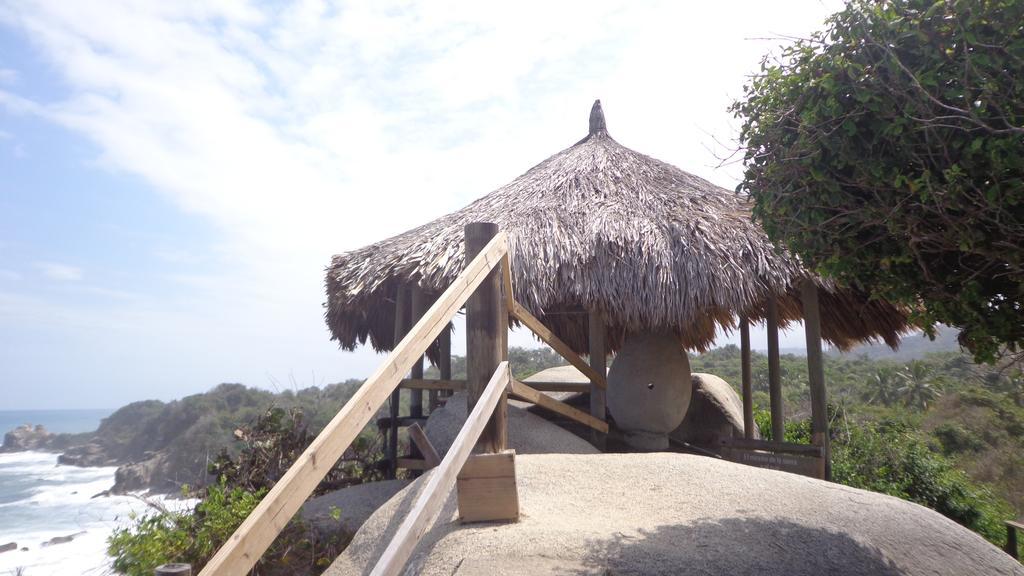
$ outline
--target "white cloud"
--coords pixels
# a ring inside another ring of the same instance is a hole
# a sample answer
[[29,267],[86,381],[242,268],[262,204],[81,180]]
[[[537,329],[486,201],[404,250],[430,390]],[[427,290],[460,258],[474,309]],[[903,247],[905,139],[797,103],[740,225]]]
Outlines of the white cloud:
[[[0,105],[10,113],[36,115],[73,130],[97,144],[105,168],[139,176],[183,210],[210,220],[223,235],[223,244],[213,248],[229,264],[219,274],[180,279],[191,310],[216,311],[219,321],[243,325],[262,318],[261,331],[282,334],[278,322],[303,335],[277,353],[317,365],[290,365],[301,372],[334,361],[321,318],[322,270],[331,254],[375,241],[457,208],[504,183],[584,135],[592,99],[602,98],[611,133],[625,144],[727,186],[733,183],[738,171],[716,170],[715,139],[728,143],[734,136],[726,108],[765,50],[778,42],[751,39],[779,34],[802,35],[815,28],[841,2],[564,2],[486,3],[461,1],[336,3],[308,0],[281,7],[260,6],[241,0],[223,3],[76,0],[0,1],[0,21],[24,31],[69,89],[65,97],[43,103],[12,87],[0,91]],[[257,331],[236,333],[235,348],[263,349]],[[43,269],[46,274],[68,280],[81,278],[78,268]],[[193,339],[213,315],[195,314],[197,325],[180,327]],[[187,254],[166,251],[158,256],[168,263],[191,265]],[[336,374],[367,373],[369,369],[333,366]],[[268,368],[280,376],[289,359]],[[310,342],[320,342],[315,357],[308,356]]]
[[0,68],[0,84],[15,84],[19,79],[19,75],[17,71],[13,69],[7,68]]
[[60,281],[77,281],[82,278],[83,272],[81,268],[65,264],[54,262],[38,261],[33,263],[34,266],[43,274],[50,279]]

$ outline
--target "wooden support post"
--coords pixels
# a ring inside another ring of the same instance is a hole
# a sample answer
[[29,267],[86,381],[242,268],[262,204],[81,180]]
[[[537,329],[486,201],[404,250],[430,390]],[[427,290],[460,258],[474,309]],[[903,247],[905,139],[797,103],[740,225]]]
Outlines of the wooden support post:
[[[439,346],[440,361],[438,366],[441,380],[451,380],[451,333],[446,327],[438,338]],[[445,391],[441,397],[447,397],[452,395],[453,391]]]
[[831,465],[827,407],[827,396],[824,378],[818,289],[813,280],[805,279],[801,286],[801,296],[804,320],[812,419],[812,442],[823,448],[825,463],[825,480],[831,480]]
[[769,387],[771,422],[772,440],[781,442],[785,440],[784,414],[781,384],[781,374],[779,352],[778,327],[778,312],[777,299],[775,295],[771,295],[768,300],[767,307],[767,331],[769,378]]
[[[392,479],[396,478],[398,455],[398,428],[401,388],[397,388],[391,393],[390,404],[390,422],[387,439],[388,477]],[[409,290],[404,286],[400,286],[396,289],[395,306],[395,324],[393,345],[397,346],[407,332],[409,324]]]
[[[598,374],[606,377],[607,372],[606,367],[607,357],[605,343],[606,328],[603,315],[600,310],[594,309],[589,312],[589,365]],[[590,414],[594,417],[606,421],[606,390],[595,381],[591,381],[590,390]],[[606,435],[592,429],[591,434],[591,440],[595,447],[603,451],[606,447]]]
[[[410,302],[411,316],[410,325],[419,320],[428,307],[426,301],[426,295],[422,289],[417,285],[412,285],[409,290],[410,294]],[[415,417],[423,417],[423,391],[414,389],[410,391],[410,416]],[[423,360],[422,357],[413,364],[410,373],[410,378],[415,379],[422,379],[424,371]]]
[[1024,529],[1024,524],[1011,521],[1006,521],[1007,539],[1005,551],[1013,558],[1019,560],[1020,558],[1018,546],[1018,529]]
[[740,318],[741,356],[741,379],[743,408],[744,438],[749,439],[753,439],[754,425],[753,411],[752,388],[751,351],[749,328],[749,321],[745,316]]
[[[472,411],[492,375],[500,363],[507,360],[506,342],[508,325],[505,301],[502,297],[502,272],[500,267],[494,267],[466,303],[467,413]],[[485,452],[499,453],[507,447],[507,394],[503,393],[488,424],[481,435],[478,444]],[[465,225],[465,253],[467,263],[482,250],[498,232],[497,224],[476,222]]]
[[162,565],[155,567],[154,576],[192,576],[192,569],[190,564],[180,563],[171,563]]

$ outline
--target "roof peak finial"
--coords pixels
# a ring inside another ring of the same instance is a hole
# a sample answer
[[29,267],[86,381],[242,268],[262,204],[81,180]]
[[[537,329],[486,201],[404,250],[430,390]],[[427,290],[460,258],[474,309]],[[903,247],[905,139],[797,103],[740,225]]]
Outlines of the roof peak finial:
[[607,134],[607,127],[600,100],[598,98],[594,103],[590,114],[589,125],[589,134],[594,135],[599,133],[603,133]]

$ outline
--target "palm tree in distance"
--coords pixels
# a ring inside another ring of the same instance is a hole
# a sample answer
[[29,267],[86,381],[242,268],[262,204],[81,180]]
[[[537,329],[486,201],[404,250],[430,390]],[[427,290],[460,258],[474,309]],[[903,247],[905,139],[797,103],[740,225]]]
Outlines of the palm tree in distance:
[[885,407],[891,405],[895,398],[895,394],[897,390],[898,378],[897,370],[893,367],[885,367],[877,370],[870,380],[869,385],[871,396],[867,403],[872,404],[876,402],[882,403]]
[[902,384],[897,391],[906,406],[926,410],[929,404],[941,395],[941,391],[938,386],[938,380],[934,375],[931,367],[919,360],[913,360],[897,374]]

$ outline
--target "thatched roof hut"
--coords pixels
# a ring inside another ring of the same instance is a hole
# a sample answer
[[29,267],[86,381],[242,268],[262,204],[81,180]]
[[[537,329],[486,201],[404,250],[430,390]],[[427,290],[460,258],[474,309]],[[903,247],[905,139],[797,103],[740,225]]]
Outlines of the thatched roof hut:
[[[416,284],[429,293],[441,293],[464,267],[463,225],[480,221],[494,222],[508,234],[516,298],[580,354],[587,351],[587,310],[600,309],[608,328],[606,343],[614,352],[628,331],[672,331],[678,333],[687,347],[703,351],[713,342],[716,325],[732,330],[739,314],[760,321],[769,295],[778,295],[780,326],[801,318],[799,281],[808,275],[796,258],[772,245],[762,229],[751,220],[748,199],[673,166],[622,146],[609,135],[599,100],[591,110],[589,134],[574,145],[545,160],[516,179],[462,209],[397,236],[334,257],[326,275],[327,299],[326,320],[334,338],[346,350],[369,341],[377,351],[392,349],[396,289],[401,285]],[[908,325],[905,312],[888,303],[869,299],[858,290],[838,288],[820,280],[823,338],[842,349],[865,340],[882,339],[893,346]]]

